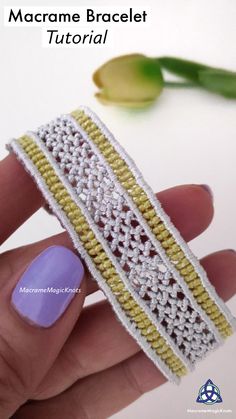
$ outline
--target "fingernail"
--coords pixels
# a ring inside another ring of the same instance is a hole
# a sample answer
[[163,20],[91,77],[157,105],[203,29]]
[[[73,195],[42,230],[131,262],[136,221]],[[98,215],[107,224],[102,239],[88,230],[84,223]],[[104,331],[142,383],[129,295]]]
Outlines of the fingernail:
[[75,294],[79,292],[79,287],[84,274],[84,270],[83,265],[79,258],[70,250],[62,246],[51,246],[45,250],[34,259],[21,277],[12,293],[11,303],[20,316],[31,324],[47,328],[54,324],[62,315],[72,300]]
[[210,186],[206,184],[201,184],[203,185],[199,185],[208,192],[212,199],[213,201],[214,199],[214,195],[212,190]]

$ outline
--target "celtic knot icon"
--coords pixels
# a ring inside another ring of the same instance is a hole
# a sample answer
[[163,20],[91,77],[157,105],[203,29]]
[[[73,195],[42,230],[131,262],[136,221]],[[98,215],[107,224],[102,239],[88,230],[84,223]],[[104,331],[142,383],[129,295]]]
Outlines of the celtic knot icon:
[[208,405],[217,403],[221,403],[223,401],[221,396],[219,388],[209,379],[210,380],[207,380],[205,384],[200,388],[196,402],[201,403],[208,404]]

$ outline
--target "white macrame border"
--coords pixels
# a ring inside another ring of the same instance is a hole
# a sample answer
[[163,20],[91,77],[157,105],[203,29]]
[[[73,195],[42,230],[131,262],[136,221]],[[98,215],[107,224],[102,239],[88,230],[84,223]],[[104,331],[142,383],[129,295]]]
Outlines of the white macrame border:
[[[127,192],[122,186],[118,180],[112,169],[99,149],[86,132],[78,123],[73,116],[69,115],[63,115],[63,117],[72,122],[77,130],[85,140],[89,143],[91,148],[101,163],[106,169],[118,192],[124,196],[126,201],[128,205],[135,215],[140,224],[143,228],[147,236],[157,250],[163,262],[172,274],[176,281],[180,286],[192,305],[192,307],[200,316],[205,322],[209,329],[213,334],[216,341],[217,347],[224,343],[223,339],[220,335],[218,330],[215,325],[211,321],[205,312],[201,308],[196,301],[188,287],[186,283],[170,261],[160,243],[156,238],[143,216],[142,216],[134,202]],[[151,310],[147,308],[150,312],[152,316]],[[107,136],[104,130],[103,133]],[[187,362],[189,360],[186,358]],[[203,355],[201,359],[204,357]]]
[[[13,139],[5,146],[9,151],[13,151],[17,157],[23,164],[28,173],[33,177],[38,187],[45,199],[47,201],[70,236],[75,248],[78,250],[81,256],[85,261],[91,274],[95,277],[100,287],[109,300],[114,311],[123,325],[147,355],[160,370],[168,380],[176,384],[180,384],[180,378],[176,376],[160,358],[151,347],[149,343],[142,336],[139,332],[134,323],[130,321],[121,308],[108,285],[105,282],[102,276],[95,267],[86,251],[83,247],[78,239],[78,236],[71,225],[66,216],[48,189],[48,188],[37,169],[24,151],[20,146],[17,140]],[[173,343],[171,343],[171,347],[175,354],[182,360],[183,355],[179,356],[176,352],[179,352],[178,348],[173,348]],[[58,175],[58,167],[52,166]],[[67,185],[65,185],[65,180],[63,177],[63,183],[68,191]],[[90,226],[93,224],[89,221]],[[157,330],[162,334],[159,329]],[[163,336],[165,338],[164,333]]]
[[[227,320],[234,330],[236,330],[236,320],[226,305],[216,292],[215,288],[210,282],[207,276],[206,272],[185,241],[170,219],[170,217],[166,214],[159,201],[150,187],[145,181],[141,173],[132,159],[114,137],[113,135],[99,118],[86,106],[80,106],[79,109],[85,112],[101,130],[124,160],[127,164],[132,172],[138,184],[143,188],[156,211],[158,216],[161,218],[166,227],[172,234],[183,251],[194,267],[200,278],[204,287],[208,292],[213,301],[214,301],[220,310],[225,316]],[[207,317],[208,323],[212,325],[211,329],[216,329],[213,321],[209,318],[201,307],[197,304],[199,307],[198,311],[204,319]],[[219,344],[222,339],[217,329],[217,334],[220,337]],[[179,273],[177,276],[182,278]],[[145,224],[146,220],[144,220]]]
[[102,235],[98,229],[97,226],[86,207],[76,194],[72,186],[65,176],[63,172],[59,167],[54,158],[40,138],[33,132],[27,132],[26,135],[33,139],[38,146],[44,154],[68,192],[77,205],[82,211],[82,212],[93,231],[95,235],[98,240],[102,245],[106,253],[114,265],[116,270],[127,289],[130,293],[134,299],[143,310],[156,327],[159,333],[163,336],[170,346],[177,357],[179,357],[184,365],[191,371],[192,371],[194,367],[192,363],[185,356],[179,349],[177,345],[173,341],[173,340],[166,332],[163,326],[159,324],[155,315],[151,310],[145,303],[145,302],[136,292],[131,285],[127,279],[126,275],[116,258],[113,254],[107,242]]

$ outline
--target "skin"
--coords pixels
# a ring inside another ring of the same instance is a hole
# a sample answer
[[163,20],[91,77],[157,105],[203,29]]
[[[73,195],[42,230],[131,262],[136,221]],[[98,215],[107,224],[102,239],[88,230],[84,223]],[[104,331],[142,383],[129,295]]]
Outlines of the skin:
[[[12,290],[29,263],[42,251],[53,244],[63,245],[73,250],[72,245],[67,233],[62,233],[38,242],[1,253],[0,259],[0,417],[4,419],[11,416],[18,419],[37,419],[41,418],[60,419],[68,418],[77,419],[92,418],[100,419],[109,417],[134,401],[143,394],[165,383],[164,376],[143,353],[117,320],[106,300],[82,309],[85,297],[98,289],[87,272],[82,282],[82,292],[75,297],[62,317],[51,327],[47,329],[38,328],[27,323],[15,312],[10,302]],[[0,218],[1,222],[0,243],[4,242],[14,231],[45,203],[34,183],[14,157],[10,155],[0,162]],[[213,206],[211,194],[200,185],[183,185],[160,192],[158,197],[166,211],[185,239],[189,241],[201,234],[209,225],[213,216]],[[225,301],[236,293],[236,253],[231,250],[223,250],[205,257],[201,261],[218,293]]]

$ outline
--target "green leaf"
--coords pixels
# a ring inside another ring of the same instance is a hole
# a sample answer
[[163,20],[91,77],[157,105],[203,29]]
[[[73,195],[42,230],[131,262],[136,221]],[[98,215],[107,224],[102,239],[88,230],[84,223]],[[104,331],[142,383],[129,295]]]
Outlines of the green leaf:
[[168,71],[188,80],[190,80],[196,83],[197,84],[199,84],[199,71],[202,70],[210,69],[211,67],[206,66],[206,65],[195,62],[172,57],[159,57],[161,58],[157,58],[158,62],[160,63],[161,67]]
[[199,81],[202,86],[208,90],[222,95],[227,98],[236,98],[236,73],[222,70],[218,70],[211,69],[209,70],[203,70],[199,71]]

